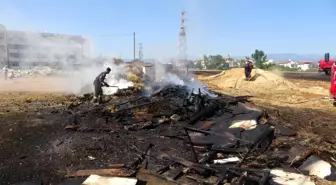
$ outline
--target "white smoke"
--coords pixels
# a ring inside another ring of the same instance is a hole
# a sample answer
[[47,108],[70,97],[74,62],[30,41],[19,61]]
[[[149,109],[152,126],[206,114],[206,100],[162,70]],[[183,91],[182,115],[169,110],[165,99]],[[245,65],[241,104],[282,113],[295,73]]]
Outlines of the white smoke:
[[116,87],[103,87],[103,90],[104,94],[109,95],[111,95],[117,92],[118,89],[125,89],[134,85],[132,82],[128,81],[125,79],[118,79],[113,75],[109,75],[106,80],[107,83],[111,86],[118,86]]
[[[133,83],[125,79],[121,78],[118,76],[123,75],[127,72],[126,71],[123,65],[115,65],[110,62],[106,61],[105,61],[103,65],[99,67],[94,67],[94,66],[83,68],[77,72],[76,71],[76,75],[71,78],[74,79],[73,84],[69,85],[68,90],[73,93],[80,94],[89,93],[93,92],[93,82],[98,75],[102,72],[106,70],[108,66],[111,70],[110,74],[107,75],[105,81],[107,83],[111,86],[119,86],[117,87],[104,87],[103,90],[104,94],[109,95],[113,94],[119,89],[124,89],[133,86]],[[86,88],[83,87],[88,87]]]
[[196,79],[195,78],[191,78],[191,80],[185,85],[187,85],[189,89],[194,89],[194,93],[198,93],[198,90],[199,88],[202,94],[206,94],[212,97],[217,97],[217,95],[213,93],[210,92],[207,86],[202,83]]
[[170,73],[166,73],[161,79],[160,81],[164,83],[178,85],[185,85],[184,81],[181,79],[175,74]]
[[172,73],[168,73],[168,72],[164,74],[161,74],[162,78],[159,81],[164,84],[183,85],[184,85],[188,87],[189,92],[192,92],[196,94],[200,91],[202,94],[206,94],[212,97],[216,97],[218,96],[210,92],[206,85],[205,85],[193,77],[187,80],[185,80],[181,79],[178,75]]

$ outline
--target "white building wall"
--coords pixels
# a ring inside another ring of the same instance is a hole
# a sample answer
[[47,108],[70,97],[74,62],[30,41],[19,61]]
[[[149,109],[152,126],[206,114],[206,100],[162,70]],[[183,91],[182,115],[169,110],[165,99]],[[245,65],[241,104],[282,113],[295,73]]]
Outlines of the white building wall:
[[298,64],[296,62],[292,61],[289,62],[284,64],[277,64],[279,65],[290,68],[298,68]]
[[311,64],[299,64],[298,67],[299,68],[304,71],[305,71],[311,68]]
[[2,65],[1,68],[6,64],[7,60],[7,53],[6,36],[7,36],[6,33],[6,28],[2,25],[0,23],[0,65]]
[[75,35],[56,34],[50,33],[24,32],[25,31],[7,31],[7,45],[8,49],[9,61],[13,63],[10,65],[20,65],[24,66],[31,65],[34,63],[49,63],[57,61],[66,61],[66,58],[70,55],[74,55],[80,60],[81,56],[91,57],[91,43],[88,39],[81,36]]

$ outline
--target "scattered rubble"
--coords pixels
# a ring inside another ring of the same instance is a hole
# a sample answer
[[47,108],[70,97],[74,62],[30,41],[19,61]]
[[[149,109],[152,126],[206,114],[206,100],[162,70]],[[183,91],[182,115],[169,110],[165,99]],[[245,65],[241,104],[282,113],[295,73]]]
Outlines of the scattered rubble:
[[[89,176],[93,174],[100,175],[135,177],[139,170],[154,176],[176,184],[202,184],[243,183],[263,184],[276,183],[280,184],[297,183],[315,184],[309,177],[295,172],[286,172],[282,167],[297,167],[310,156],[313,152],[297,148],[294,144],[288,143],[288,138],[294,136],[295,132],[289,128],[279,127],[274,122],[268,123],[269,117],[267,113],[251,105],[244,103],[246,99],[239,97],[233,97],[221,94],[216,97],[212,97],[199,91],[195,94],[186,86],[153,84],[153,93],[148,96],[142,96],[143,92],[133,87],[126,89],[120,90],[113,96],[108,96],[103,104],[93,107],[89,100],[92,95],[86,94],[69,108],[70,115],[69,122],[65,129],[70,131],[89,132],[106,132],[121,135],[143,130],[144,132],[155,133],[158,128],[162,133],[151,137],[158,137],[172,141],[183,141],[183,151],[188,151],[187,153],[174,155],[174,152],[161,151],[160,143],[153,143],[149,140],[138,138],[142,142],[149,142],[146,149],[141,150],[134,144],[129,145],[130,150],[135,152],[138,157],[124,165],[120,165],[116,168],[83,170],[72,172],[67,177]],[[163,129],[169,127],[174,129],[173,133],[167,134]]]
[[54,76],[67,75],[71,74],[68,71],[56,69],[57,68],[47,67],[38,66],[30,69],[9,69],[9,72],[14,72],[14,74],[15,78],[28,77],[48,76]]
[[[76,98],[68,105],[66,109],[58,110],[68,120],[61,126],[69,137],[59,138],[52,143],[54,147],[61,151],[59,155],[70,156],[73,150],[82,151],[95,151],[96,154],[101,153],[107,158],[114,158],[117,163],[113,164],[94,155],[85,155],[90,162],[100,161],[95,169],[84,166],[80,169],[72,169],[62,174],[67,182],[71,178],[86,180],[83,184],[134,184],[138,181],[147,181],[147,184],[289,184],[315,184],[312,175],[330,181],[334,181],[335,169],[333,165],[314,156],[319,153],[302,146],[292,138],[297,134],[291,128],[278,125],[275,119],[269,116],[267,112],[256,107],[248,102],[248,97],[237,97],[211,92],[201,88],[193,89],[185,85],[168,84],[162,82],[152,83],[151,87],[139,88],[133,86],[118,90],[112,95],[105,96],[104,102],[98,106],[91,103],[92,94],[86,94]],[[82,137],[76,141],[75,136],[94,132],[97,135],[89,135],[90,141],[86,143]],[[120,155],[110,156],[109,152],[119,150]],[[67,149],[60,150],[62,145],[70,145]],[[37,112],[38,116],[45,115],[41,112]],[[312,165],[310,161],[320,161]],[[109,141],[103,137],[112,137]],[[78,180],[77,185],[83,182]],[[121,141],[118,145],[116,139]],[[47,151],[52,153],[52,148]]]
[[82,183],[85,185],[121,185],[136,185],[138,180],[134,178],[129,178],[111,177],[105,177],[97,175],[91,175]]
[[302,174],[293,172],[289,172],[282,169],[272,169],[271,172],[272,179],[270,180],[270,184],[279,184],[298,185],[313,185],[315,184],[313,180],[311,180],[309,176],[306,176]]
[[336,166],[333,165],[323,160],[316,156],[310,156],[299,168],[299,170],[304,171],[308,171],[309,175],[314,175],[318,177],[323,178],[330,181],[336,181]]

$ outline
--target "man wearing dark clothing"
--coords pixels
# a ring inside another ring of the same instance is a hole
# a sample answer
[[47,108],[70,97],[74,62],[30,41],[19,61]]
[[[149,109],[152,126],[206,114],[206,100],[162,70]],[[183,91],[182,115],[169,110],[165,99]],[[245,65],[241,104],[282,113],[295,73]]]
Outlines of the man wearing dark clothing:
[[94,103],[101,103],[102,99],[103,92],[102,87],[104,86],[109,87],[109,86],[105,81],[106,75],[110,73],[111,69],[109,68],[107,68],[106,71],[103,72],[98,75],[95,79],[93,83],[94,87],[94,100],[93,98]]
[[245,70],[245,79],[248,80],[251,78],[251,74],[253,66],[251,61],[248,61],[245,66],[244,68]]

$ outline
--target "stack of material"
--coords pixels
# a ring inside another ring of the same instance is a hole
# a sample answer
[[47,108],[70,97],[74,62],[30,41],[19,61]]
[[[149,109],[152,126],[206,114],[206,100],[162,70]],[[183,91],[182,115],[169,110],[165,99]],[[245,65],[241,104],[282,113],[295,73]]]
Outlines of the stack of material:
[[38,66],[31,69],[10,69],[9,71],[10,73],[13,72],[16,78],[25,77],[32,77],[47,76],[68,75],[68,73],[67,71],[59,70],[49,67]]

